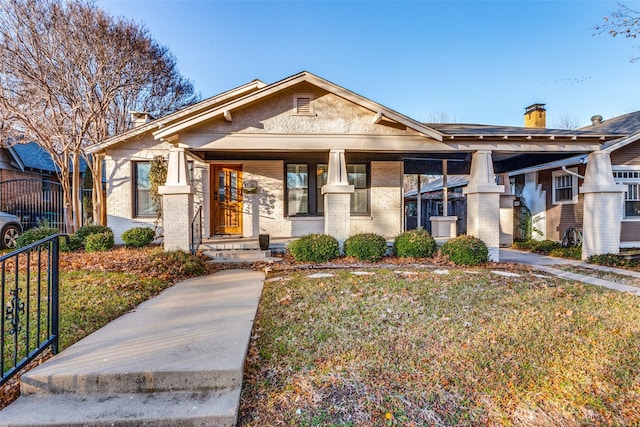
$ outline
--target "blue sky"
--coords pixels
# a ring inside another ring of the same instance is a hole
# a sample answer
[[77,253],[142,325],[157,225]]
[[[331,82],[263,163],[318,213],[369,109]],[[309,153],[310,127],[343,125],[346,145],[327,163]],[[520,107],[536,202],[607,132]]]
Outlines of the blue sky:
[[[238,86],[256,78],[271,83],[306,70],[420,121],[428,121],[445,116],[448,121],[522,126],[525,106],[535,103],[547,103],[547,125],[551,127],[567,115],[581,126],[589,124],[591,115],[601,114],[605,119],[640,109],[640,63],[630,63],[631,57],[640,55],[640,41],[593,34],[603,17],[616,8],[616,1],[606,1],[327,1],[142,1],[99,0],[97,4],[117,16],[123,16],[145,25],[157,41],[168,47],[177,58],[179,69],[205,98]],[[640,1],[630,1],[627,5],[640,9]]]

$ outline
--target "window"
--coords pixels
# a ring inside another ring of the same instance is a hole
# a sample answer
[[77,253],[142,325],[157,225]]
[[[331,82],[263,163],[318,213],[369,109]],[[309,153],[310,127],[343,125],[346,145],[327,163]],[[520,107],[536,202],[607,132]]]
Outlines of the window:
[[293,97],[293,115],[314,115],[313,107],[312,103],[313,99],[313,94],[295,94]]
[[615,181],[626,186],[627,187],[624,200],[624,218],[635,218],[640,217],[640,171],[613,171]]
[[[577,181],[577,177],[563,171],[554,171],[552,174],[552,199],[553,204],[575,204],[578,200]],[[573,173],[577,172],[574,168]]]
[[[287,204],[286,211],[288,216],[305,215],[322,215],[324,211],[324,197],[322,193],[322,187],[327,184],[328,167],[327,163],[302,163],[294,164],[286,164],[286,198]],[[351,214],[362,215],[369,213],[368,164],[347,164],[348,183],[354,186],[354,191],[351,195]]]
[[367,179],[367,164],[347,164],[347,171],[349,184],[354,186],[354,193],[351,194],[351,214],[367,214],[369,211],[369,195]]
[[149,175],[151,162],[134,162],[133,167],[134,199],[134,217],[150,217],[155,216],[159,208],[159,206],[152,201],[150,193],[150,186]]

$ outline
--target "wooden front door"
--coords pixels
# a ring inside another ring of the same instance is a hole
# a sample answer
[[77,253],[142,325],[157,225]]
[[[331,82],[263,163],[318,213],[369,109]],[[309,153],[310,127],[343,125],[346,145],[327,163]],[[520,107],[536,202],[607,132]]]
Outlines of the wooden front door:
[[242,234],[242,165],[211,165],[211,188],[213,189],[212,206],[211,210],[212,214],[211,223],[213,227],[214,234]]

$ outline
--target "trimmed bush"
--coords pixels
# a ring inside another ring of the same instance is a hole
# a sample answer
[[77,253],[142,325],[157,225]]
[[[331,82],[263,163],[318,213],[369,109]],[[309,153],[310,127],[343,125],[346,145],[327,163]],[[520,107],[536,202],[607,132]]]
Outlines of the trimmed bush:
[[324,234],[311,234],[295,240],[289,244],[288,250],[297,261],[314,262],[326,262],[339,256],[339,245],[337,240],[332,236]]
[[361,233],[349,237],[344,244],[344,249],[345,255],[354,257],[360,260],[367,261],[376,261],[384,256],[387,250],[387,246],[386,239],[380,235],[372,233]]
[[64,238],[60,238],[60,250],[63,252],[70,252],[83,249],[83,242],[76,234],[68,235],[68,240]]
[[148,245],[154,241],[155,237],[155,232],[153,229],[146,227],[137,227],[125,231],[121,236],[122,239],[127,247],[140,247]]
[[114,246],[114,236],[112,232],[101,233],[91,234],[86,237],[85,242],[85,252],[101,252],[111,250]]
[[555,249],[551,250],[550,255],[554,257],[559,257],[573,259],[580,260],[582,255],[582,250],[581,246],[571,246],[567,247],[562,247]]
[[113,231],[109,227],[100,225],[88,225],[80,228],[76,231],[75,236],[81,240],[86,245],[86,240],[89,235],[103,233],[109,233],[113,234]]
[[441,253],[449,258],[453,263],[461,265],[478,265],[488,262],[488,249],[485,243],[481,240],[475,237],[466,235],[461,235],[445,243],[441,249]]
[[23,233],[17,238],[16,243],[16,249],[22,248],[45,238],[56,234],[61,232],[57,228],[49,227],[36,227],[28,230]]
[[560,243],[552,240],[544,240],[542,241],[536,241],[531,245],[531,251],[544,255],[548,255],[554,250],[559,249],[562,247]]
[[405,232],[396,237],[393,248],[396,255],[400,257],[407,257],[422,258],[431,257],[437,252],[437,245],[435,240],[424,228],[419,228],[417,229]]
[[204,275],[207,271],[207,266],[205,261],[195,256],[183,251],[170,251],[168,252],[161,252],[152,256],[151,261],[151,268],[155,271],[160,273],[191,277],[197,275]]

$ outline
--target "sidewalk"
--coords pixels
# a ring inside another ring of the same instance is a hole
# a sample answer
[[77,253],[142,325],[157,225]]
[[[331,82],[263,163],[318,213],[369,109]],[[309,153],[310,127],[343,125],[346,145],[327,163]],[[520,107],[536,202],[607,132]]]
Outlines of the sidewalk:
[[40,366],[23,375],[21,381],[22,397],[0,412],[0,426],[53,425],[114,425],[123,426],[148,425],[187,426],[196,425],[235,426],[243,375],[243,369],[251,332],[264,280],[264,273],[244,270],[225,270],[212,275],[198,277],[178,283],[65,350]]
[[636,278],[640,278],[640,273],[633,271],[587,263],[583,261],[552,257],[519,250],[500,248],[500,262],[525,264],[530,265],[539,270],[565,279],[578,281],[623,292],[627,292],[640,297],[640,288],[622,284],[586,275],[574,273],[551,267],[554,265],[569,265],[612,273]]

